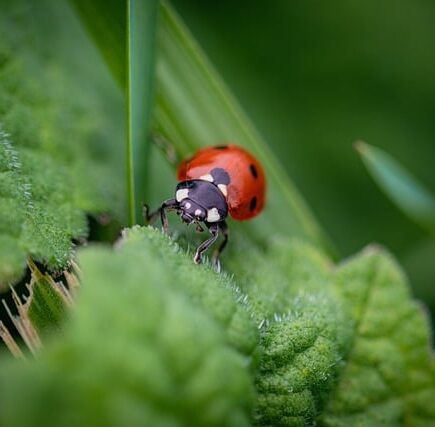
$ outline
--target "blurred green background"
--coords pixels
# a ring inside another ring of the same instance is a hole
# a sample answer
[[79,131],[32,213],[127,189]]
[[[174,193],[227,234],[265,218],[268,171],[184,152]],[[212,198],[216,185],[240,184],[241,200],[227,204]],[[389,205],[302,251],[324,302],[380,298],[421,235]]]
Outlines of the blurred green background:
[[198,0],[173,0],[174,5],[253,121],[280,159],[338,248],[341,257],[348,256],[373,241],[388,247],[402,262],[411,278],[416,295],[424,299],[435,311],[435,245],[425,232],[405,217],[380,191],[367,172],[353,147],[355,141],[361,139],[388,151],[431,189],[435,190],[435,24],[435,2],[425,0],[349,1],[325,2],[308,0],[287,2],[279,0],[264,2],[222,0],[218,2],[206,2]]

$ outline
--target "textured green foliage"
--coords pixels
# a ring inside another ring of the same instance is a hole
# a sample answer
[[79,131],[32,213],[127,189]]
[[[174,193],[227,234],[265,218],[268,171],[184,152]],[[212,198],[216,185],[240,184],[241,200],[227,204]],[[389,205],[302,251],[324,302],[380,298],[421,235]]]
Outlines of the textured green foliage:
[[258,394],[255,415],[256,423],[260,425],[291,425],[300,426],[312,423],[321,412],[341,370],[353,336],[353,322],[334,286],[331,262],[310,246],[301,243],[279,240],[271,244],[267,251],[262,252],[251,249],[240,250],[246,254],[233,268],[242,270],[243,282],[242,289],[247,293],[257,320],[262,327],[260,344],[261,360],[256,380]]
[[[128,237],[123,244],[123,249],[129,253],[132,259],[140,256],[139,262],[145,254],[153,254],[153,261],[156,269],[169,270],[167,274],[171,274],[171,283],[177,290],[181,290],[206,311],[225,331],[228,343],[247,356],[251,355],[255,350],[258,340],[258,334],[257,329],[252,327],[253,323],[250,309],[246,304],[246,298],[230,277],[224,274],[218,275],[209,268],[201,268],[193,269],[192,260],[177,244],[170,241],[159,231],[148,229],[145,239],[143,229],[138,227],[125,231]],[[171,269],[166,268],[169,263]]]
[[[82,288],[75,308],[61,336],[49,343],[34,363],[0,363],[0,424],[23,427],[29,418],[47,426],[102,423],[106,425],[130,425],[138,422],[149,425],[245,425],[302,426],[315,424],[329,426],[425,426],[434,424],[435,372],[427,320],[421,309],[411,298],[403,274],[390,255],[373,246],[337,267],[318,250],[305,243],[283,239],[274,240],[264,251],[233,241],[233,255],[228,266],[238,281],[225,274],[216,274],[207,266],[195,266],[190,257],[177,244],[155,229],[137,227],[126,231],[115,249],[91,248],[83,250],[79,257],[82,273]],[[16,410],[15,402],[18,395],[33,404],[26,413]],[[47,400],[55,402],[50,413],[41,409]]]
[[67,178],[54,163],[29,149],[24,149],[19,152],[14,149],[8,135],[0,131],[0,149],[1,165],[0,174],[5,177],[4,184],[6,184],[1,195],[0,204],[1,208],[0,217],[2,238],[2,251],[9,255],[1,259],[2,270],[3,274],[0,278],[0,283],[5,284],[17,278],[22,272],[26,257],[29,253],[35,259],[46,263],[54,268],[59,268],[65,265],[69,259],[71,246],[71,238],[86,235],[86,224],[84,214],[72,206],[69,195]]
[[[57,282],[48,274],[43,274],[33,262],[28,260],[31,273],[30,283],[26,285],[27,289],[26,294],[21,296],[12,288],[12,301],[2,301],[11,322],[30,352],[35,355],[40,349],[43,341],[47,338],[47,334],[60,329],[68,306],[72,306],[74,293],[77,286],[77,280],[74,274],[65,272],[65,277],[69,287],[68,289],[61,281]],[[0,324],[0,336],[7,347],[15,357],[24,358],[24,353],[4,323],[1,319]]]
[[[74,61],[78,58],[84,59],[93,53],[72,15],[61,2],[33,2],[25,0],[13,2],[1,1],[0,36],[0,288],[18,279],[22,273],[26,258],[30,256],[53,269],[64,268],[71,256],[72,238],[78,239],[87,235],[86,213],[111,212],[121,216],[122,189],[114,178],[121,170],[115,163],[118,154],[116,136],[121,134],[120,122],[114,116],[122,111],[121,99],[105,74],[101,64],[94,60],[89,61],[96,69],[91,73]],[[68,36],[81,41],[82,50],[78,53],[70,49],[68,58],[61,51],[68,42],[65,29],[70,30]],[[100,82],[90,82],[99,73]],[[108,102],[112,103],[111,113],[106,106]],[[62,16],[62,21],[56,22],[58,16]],[[56,43],[51,42],[55,33]],[[64,32],[58,31],[61,24]]]
[[338,426],[361,425],[429,425],[435,421],[432,402],[435,397],[435,379],[427,318],[418,305],[412,301],[402,272],[389,255],[379,249],[369,248],[360,255],[336,268],[321,254],[307,245],[277,240],[264,252],[246,248],[237,248],[245,255],[230,267],[241,272],[244,278],[242,285],[261,325],[261,361],[256,381],[258,396],[256,411],[256,423],[263,425],[306,425],[316,421],[322,425]]
[[402,272],[392,258],[375,248],[369,248],[359,256],[342,265],[336,273],[336,285],[343,296],[347,305],[352,311],[356,324],[351,351],[337,387],[322,417],[323,424],[331,426],[360,426],[387,425],[424,426],[435,425],[435,376],[433,355],[430,346],[430,333],[426,316],[421,307],[411,300],[409,290]]
[[[185,254],[157,230],[132,229],[116,249],[94,248],[84,250],[78,255],[82,274],[82,285],[76,307],[62,333],[62,337],[48,345],[35,362],[0,364],[0,424],[9,426],[34,424],[47,426],[96,425],[114,426],[129,425],[174,426],[179,425],[241,426],[249,424],[254,389],[250,373],[253,360],[250,356],[258,341],[257,329],[244,304],[237,304],[240,295],[229,278],[217,275],[207,267],[197,268]],[[27,402],[25,411],[16,411],[17,394]],[[45,410],[47,401],[51,402],[49,411]]]
[[48,275],[42,275],[34,265],[32,268],[32,281],[30,287],[31,293],[28,300],[27,311],[28,318],[38,334],[49,332],[60,327],[62,321],[66,313],[66,309],[68,304],[68,300],[66,288],[63,288],[59,285]]

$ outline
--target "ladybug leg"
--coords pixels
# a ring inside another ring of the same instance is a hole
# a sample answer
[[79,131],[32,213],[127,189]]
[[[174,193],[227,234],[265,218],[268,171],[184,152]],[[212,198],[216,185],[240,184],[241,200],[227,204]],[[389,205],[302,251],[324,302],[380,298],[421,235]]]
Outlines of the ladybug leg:
[[142,212],[145,224],[150,224],[154,223],[156,219],[160,216],[160,209],[162,208],[159,208],[154,211],[150,213],[149,211],[149,207],[147,204],[143,203],[142,206]]
[[221,221],[218,226],[221,232],[224,238],[224,239],[216,250],[214,251],[212,260],[213,264],[218,272],[222,271],[221,270],[221,266],[220,261],[219,259],[220,255],[225,248],[227,244],[229,236],[229,230],[226,221]]
[[163,229],[166,234],[169,230],[169,226],[166,214],[166,210],[173,210],[177,208],[179,204],[178,203],[175,199],[169,199],[165,201],[164,201],[161,206],[159,210],[160,212],[160,216]]
[[164,201],[160,207],[160,208],[149,214],[147,205],[144,205],[143,210],[145,218],[148,223],[153,223],[159,215],[160,216],[163,229],[167,234],[169,227],[168,222],[166,214],[166,210],[173,210],[178,208],[178,202],[174,199],[169,199]]
[[219,229],[218,225],[215,223],[211,225],[210,224],[209,230],[212,235],[213,236],[206,240],[197,248],[194,258],[194,262],[197,264],[201,263],[202,254],[217,240],[219,233]]

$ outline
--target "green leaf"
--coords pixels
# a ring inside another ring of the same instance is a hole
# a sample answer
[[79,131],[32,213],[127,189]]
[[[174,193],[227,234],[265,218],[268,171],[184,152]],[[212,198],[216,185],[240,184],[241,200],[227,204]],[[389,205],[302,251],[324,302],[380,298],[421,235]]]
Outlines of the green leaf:
[[409,288],[401,270],[388,254],[377,248],[370,248],[336,268],[331,262],[315,249],[306,244],[278,239],[264,252],[244,245],[234,248],[233,261],[229,267],[234,272],[254,311],[254,317],[262,327],[260,347],[262,355],[256,380],[257,391],[256,420],[259,425],[311,425],[316,422],[327,426],[428,425],[435,420],[432,402],[435,397],[435,376],[428,318],[419,305],[411,299]]
[[155,52],[155,40],[158,6],[158,0],[127,0],[127,92],[127,113],[128,121],[127,144],[127,163],[129,206],[129,226],[136,224],[141,216],[141,205],[147,198],[146,185],[149,160],[149,131],[153,102],[153,91]]
[[[12,311],[5,299],[1,301],[5,308],[10,320],[21,337],[30,352],[34,354],[42,347],[42,339],[47,339],[47,334],[59,330],[64,319],[67,307],[72,305],[73,300],[72,296],[75,289],[74,274],[65,272],[65,277],[69,286],[68,288],[61,282],[55,282],[51,276],[41,273],[37,266],[29,259],[29,265],[31,273],[31,279],[30,283],[26,285],[26,294],[20,297],[12,288],[12,298],[13,304]],[[0,336],[13,355],[19,358],[24,358],[24,353],[19,346],[10,332],[0,320]]]
[[0,236],[0,276],[2,279],[0,283],[0,290],[5,289],[7,283],[12,283],[21,276],[26,264],[26,252],[20,245],[16,237],[6,235],[5,233]]
[[[27,426],[30,420],[39,425],[93,425],[98,420],[106,425],[132,425],[138,418],[146,425],[250,425],[299,426],[316,424],[330,426],[420,426],[432,425],[435,419],[432,402],[435,397],[435,367],[426,315],[411,298],[402,272],[390,255],[377,248],[369,248],[337,267],[319,251],[306,243],[281,238],[273,241],[264,251],[239,241],[230,267],[236,275],[216,274],[207,266],[197,266],[179,246],[156,229],[136,227],[126,231],[114,250],[95,247],[82,250],[79,255],[82,285],[76,305],[60,335],[52,337],[33,363],[0,361],[0,425]],[[31,402],[24,412],[16,409],[22,400]],[[44,409],[47,400],[55,403],[49,412]]]
[[[306,238],[331,251],[331,245],[297,190],[265,143],[259,135],[192,36],[168,3],[164,0],[161,4],[157,49],[156,99],[153,130],[157,139],[169,151],[175,151],[180,159],[190,155],[200,147],[231,141],[241,145],[253,152],[264,163],[268,180],[268,200],[265,212],[255,221],[241,225],[254,240],[265,239],[272,234],[285,234]],[[111,25],[117,15],[119,21],[124,17],[119,12],[119,5],[101,1],[93,2],[95,8],[85,7],[82,0],[70,0],[76,6],[83,21],[94,38],[104,57],[109,57],[109,50],[112,49],[113,32],[118,30],[115,50],[120,52],[125,44],[125,33],[120,24]],[[109,64],[119,80],[119,74],[110,60]],[[123,61],[126,53],[119,55],[119,61]]]
[[[9,183],[6,193],[1,194],[0,204],[1,228],[4,256],[1,260],[3,275],[0,279],[0,284],[4,286],[16,280],[21,274],[28,255],[55,268],[60,268],[66,264],[70,256],[71,246],[71,237],[85,236],[87,228],[83,213],[71,206],[67,195],[67,188],[68,178],[48,159],[39,158],[39,153],[28,150],[16,151],[6,133],[0,131],[0,156],[3,160],[0,173],[6,176]],[[38,162],[37,166],[32,162]]]
[[[79,255],[82,284],[75,309],[60,336],[52,338],[33,363],[0,363],[0,424],[10,426],[27,425],[30,421],[36,425],[135,425],[248,426],[254,394],[251,372],[255,364],[251,354],[258,340],[257,329],[249,314],[246,304],[236,302],[240,296],[230,278],[216,274],[206,267],[198,268],[180,248],[157,230],[134,228],[124,237],[115,250],[95,247],[82,250]],[[19,411],[16,406],[21,398],[29,402],[25,411]],[[46,401],[54,403],[47,412]]]
[[379,186],[390,199],[411,219],[432,233],[435,233],[435,196],[390,155],[384,151],[376,147],[371,146],[362,142],[358,142],[356,147],[364,163],[374,179]]
[[39,335],[58,329],[65,316],[67,307],[71,304],[72,300],[68,290],[60,283],[56,283],[48,274],[42,274],[33,262],[29,262],[32,274],[32,280],[29,286],[30,294],[27,305],[27,315],[29,320]]
[[292,426],[312,425],[323,409],[341,371],[353,337],[354,325],[349,312],[334,287],[332,262],[315,249],[301,242],[279,239],[271,243],[266,251],[260,251],[248,246],[236,247],[235,252],[243,255],[234,257],[230,267],[241,282],[241,288],[247,295],[254,312],[254,317],[261,328],[261,339],[259,349],[261,357],[256,379],[257,399],[255,410],[255,425]]
[[210,267],[204,268],[194,268],[191,255],[184,253],[178,245],[170,241],[159,231],[152,228],[143,228],[135,227],[131,229],[125,230],[122,245],[123,250],[129,254],[131,259],[135,259],[139,254],[140,260],[145,256],[149,257],[151,253],[161,270],[168,270],[168,264],[173,278],[173,285],[182,290],[213,318],[225,331],[229,343],[239,351],[249,357],[254,352],[258,339],[258,334],[253,325],[251,314],[251,309],[244,300],[244,296],[231,277],[225,274],[216,274]]
[[[117,141],[122,133],[122,99],[102,64],[95,59],[95,52],[70,11],[62,2],[41,1],[37,4],[28,0],[9,2],[1,0],[0,5],[2,12],[0,19],[0,268],[0,291],[15,282],[22,276],[27,258],[31,257],[53,270],[63,269],[72,255],[72,239],[81,239],[87,235],[86,213],[98,214],[107,213],[122,219],[124,206],[122,182],[123,171],[119,164],[123,152]],[[75,43],[81,46],[79,50],[70,46]]]
[[322,424],[330,426],[342,426],[355,425],[366,426],[381,425],[427,426],[435,424],[435,410],[433,404],[435,396],[435,378],[434,361],[428,319],[421,306],[410,298],[410,292],[403,273],[391,256],[377,248],[368,248],[360,255],[341,265],[336,274],[336,285],[352,312],[356,327],[350,352],[339,382],[321,418]]

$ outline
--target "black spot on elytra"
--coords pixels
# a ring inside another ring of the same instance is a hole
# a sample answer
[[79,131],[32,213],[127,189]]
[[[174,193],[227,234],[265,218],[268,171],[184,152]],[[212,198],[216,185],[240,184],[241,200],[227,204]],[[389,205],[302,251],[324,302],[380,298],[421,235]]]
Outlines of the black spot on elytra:
[[257,170],[255,166],[256,165],[250,164],[249,168],[251,173],[256,180],[258,176]]
[[257,199],[255,196],[251,199],[249,209],[251,212],[254,211],[257,205]]
[[209,172],[212,175],[214,184],[216,185],[221,184],[228,185],[230,182],[230,177],[228,173],[222,168],[215,168]]
[[228,149],[228,145],[220,145],[213,147],[218,150],[223,150]]

